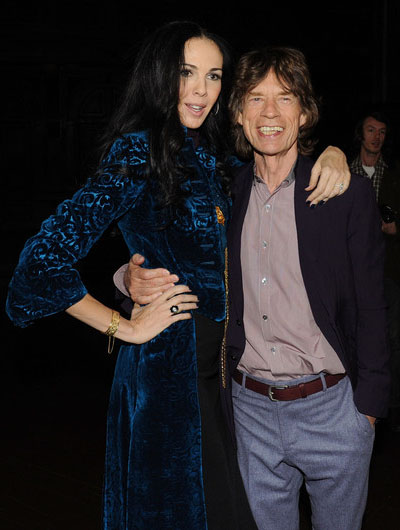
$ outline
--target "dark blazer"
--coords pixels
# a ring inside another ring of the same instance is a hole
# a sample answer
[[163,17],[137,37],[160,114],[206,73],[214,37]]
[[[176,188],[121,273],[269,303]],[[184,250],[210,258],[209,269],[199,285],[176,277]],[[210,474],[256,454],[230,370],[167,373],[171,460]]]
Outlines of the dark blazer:
[[[295,210],[301,271],[315,321],[341,360],[353,385],[355,403],[360,412],[376,417],[386,416],[389,393],[390,379],[388,365],[389,353],[386,334],[386,308],[383,289],[384,245],[379,214],[371,184],[368,179],[353,175],[349,189],[342,195],[314,208],[310,208],[306,201],[309,192],[304,191],[308,184],[313,161],[299,155],[295,170]],[[229,293],[230,313],[226,341],[227,350],[226,354],[227,372],[232,374],[242,356],[245,345],[245,331],[243,323],[243,296],[240,254],[242,228],[249,200],[253,175],[252,163],[239,169],[234,184],[232,217],[228,233],[229,271]],[[233,429],[230,389],[231,378],[227,377],[228,386],[224,389],[224,403],[230,424]]]

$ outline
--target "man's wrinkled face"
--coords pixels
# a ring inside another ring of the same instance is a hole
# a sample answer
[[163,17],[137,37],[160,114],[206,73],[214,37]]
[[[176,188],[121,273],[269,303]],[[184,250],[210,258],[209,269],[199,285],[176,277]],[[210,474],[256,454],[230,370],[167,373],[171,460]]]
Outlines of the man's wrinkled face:
[[274,72],[270,71],[267,75],[258,85],[248,92],[244,99],[241,112],[238,117],[238,123],[242,125],[244,134],[258,154],[270,156],[279,156],[284,155],[292,151],[297,153],[297,142],[300,127],[305,124],[306,118],[302,111],[298,98],[286,87],[279,81]]
[[383,146],[385,140],[387,127],[385,123],[378,121],[372,117],[367,117],[364,121],[362,131],[362,146],[368,153],[375,154],[379,154]]

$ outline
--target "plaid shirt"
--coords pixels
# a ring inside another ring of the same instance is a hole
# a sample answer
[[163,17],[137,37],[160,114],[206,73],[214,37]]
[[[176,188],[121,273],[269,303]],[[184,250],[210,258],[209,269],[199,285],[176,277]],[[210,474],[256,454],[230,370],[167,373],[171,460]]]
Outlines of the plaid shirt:
[[375,166],[375,170],[371,178],[365,171],[359,154],[349,165],[350,169],[352,172],[371,179],[373,187],[375,191],[377,201],[379,201],[379,195],[382,184],[384,173],[388,166],[381,156],[379,158]]

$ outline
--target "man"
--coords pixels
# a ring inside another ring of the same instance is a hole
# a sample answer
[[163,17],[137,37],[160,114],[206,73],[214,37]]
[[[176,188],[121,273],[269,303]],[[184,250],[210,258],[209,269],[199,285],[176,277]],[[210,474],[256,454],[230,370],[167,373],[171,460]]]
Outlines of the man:
[[[390,194],[393,190],[390,188],[395,184],[391,181],[400,179],[398,174],[396,179],[394,179],[390,168],[388,162],[385,158],[383,151],[388,132],[388,121],[384,114],[378,111],[374,111],[369,113],[359,121],[356,127],[354,138],[354,143],[357,149],[357,154],[350,164],[350,169],[355,173],[370,178],[376,194],[376,198],[379,204],[391,202],[397,198]],[[386,222],[383,219],[382,230],[389,235],[396,235],[397,231],[397,227],[394,221]]]
[[391,429],[395,432],[400,432],[400,216],[400,169],[399,162],[392,159],[388,145],[390,141],[390,129],[388,119],[382,112],[374,110],[365,114],[355,127],[354,144],[357,154],[350,164],[352,171],[367,178],[371,179],[379,206],[381,210],[382,224],[386,246],[385,257],[385,293],[388,306],[387,314],[391,357],[390,363],[392,379],[389,415],[389,422]]
[[374,113],[367,116],[357,124],[356,128],[355,137],[359,152],[357,156],[350,164],[351,169],[356,173],[371,178],[376,195],[378,200],[384,172],[387,166],[381,155],[387,132],[387,125],[386,121],[380,113]]
[[[383,296],[383,246],[378,212],[370,183],[355,175],[346,194],[312,210],[305,205],[305,190],[312,163],[302,155],[309,150],[308,136],[318,116],[307,67],[303,55],[294,49],[267,48],[246,55],[240,60],[231,102],[232,111],[237,121],[236,148],[244,156],[254,153],[254,162],[243,168],[236,179],[232,220],[228,236],[230,288],[230,317],[226,342],[226,370],[232,377],[233,412],[240,468],[255,520],[260,529],[297,528],[299,490],[304,478],[311,501],[314,529],[360,529],[367,495],[368,470],[373,444],[375,418],[386,415],[389,385],[385,328],[385,304]],[[228,415],[230,379],[224,381]]]
[[313,527],[320,530],[339,529],[354,530],[360,527],[366,499],[369,463],[373,444],[375,418],[385,415],[388,389],[387,357],[382,276],[382,240],[377,209],[370,183],[355,176],[348,192],[313,209],[306,203],[312,162],[301,155],[311,149],[309,134],[317,120],[318,114],[304,57],[299,51],[283,48],[269,48],[245,55],[240,61],[231,102],[234,117],[237,122],[236,145],[240,155],[254,159],[238,171],[233,192],[234,203],[228,237],[229,263],[229,321],[221,369],[222,384],[227,416],[237,439],[239,463],[249,501],[259,529],[293,529],[298,527],[298,502],[301,483],[305,480],[313,511]]

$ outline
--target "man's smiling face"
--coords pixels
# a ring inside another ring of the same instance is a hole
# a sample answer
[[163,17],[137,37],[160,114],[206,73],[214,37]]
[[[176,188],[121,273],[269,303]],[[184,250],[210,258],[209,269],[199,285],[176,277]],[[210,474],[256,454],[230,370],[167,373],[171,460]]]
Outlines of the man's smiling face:
[[238,123],[242,125],[244,134],[258,154],[270,156],[283,156],[290,152],[297,152],[297,141],[300,127],[304,124],[306,120],[297,97],[286,87],[280,82],[274,72],[270,71],[263,80],[246,95],[243,102],[242,110],[239,114]]

